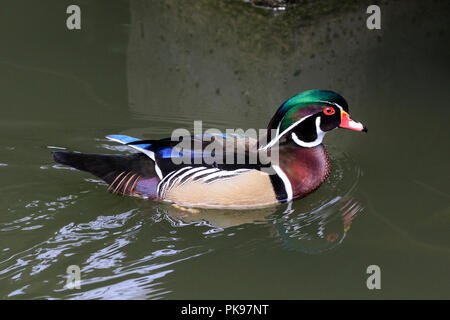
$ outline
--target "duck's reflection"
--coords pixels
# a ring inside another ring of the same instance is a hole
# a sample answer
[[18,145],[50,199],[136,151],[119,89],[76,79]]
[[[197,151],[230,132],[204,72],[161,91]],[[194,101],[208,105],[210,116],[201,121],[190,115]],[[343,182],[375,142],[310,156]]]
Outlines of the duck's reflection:
[[303,212],[299,209],[293,210],[288,207],[285,213],[273,221],[276,236],[280,239],[285,247],[295,250],[310,254],[318,254],[336,247],[342,243],[350,229],[352,222],[357,215],[363,208],[359,201],[353,198],[344,198],[338,197],[310,212]]
[[218,209],[201,209],[187,208],[176,205],[171,205],[164,211],[172,218],[187,223],[192,223],[201,221],[205,221],[210,225],[214,227],[223,229],[237,226],[245,224],[267,223],[271,220],[271,215],[278,211],[276,207],[270,207],[254,210],[240,210]]
[[169,205],[163,209],[164,213],[175,224],[190,224],[200,222],[206,223],[210,226],[219,229],[223,229],[252,224],[264,224],[271,225],[272,235],[281,241],[282,245],[286,248],[309,254],[318,254],[336,247],[341,244],[349,231],[353,220],[363,208],[360,202],[350,195],[336,197],[312,210],[304,205],[297,203],[290,203],[278,206],[255,210],[239,210],[199,209],[187,208],[176,205]]

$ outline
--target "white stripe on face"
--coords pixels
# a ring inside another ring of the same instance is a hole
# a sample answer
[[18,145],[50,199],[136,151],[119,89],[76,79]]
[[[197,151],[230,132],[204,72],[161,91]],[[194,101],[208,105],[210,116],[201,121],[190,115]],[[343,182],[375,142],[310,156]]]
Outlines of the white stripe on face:
[[[294,127],[298,125],[306,119],[312,116],[313,115],[309,115],[307,116],[302,118],[294,123],[286,129],[280,134],[278,134],[279,128],[279,126],[277,130],[277,136],[273,139],[265,146],[259,149],[261,150],[265,150],[271,147],[285,134],[289,131],[293,129]],[[281,119],[280,123],[280,125],[282,121]]]
[[[281,124],[284,118],[282,119],[278,125],[277,129],[277,133],[276,136],[265,146],[258,149],[261,150],[265,150],[271,147],[289,131],[314,114],[312,114],[298,120],[286,129],[280,134],[279,132]],[[328,104],[333,105],[337,107],[342,111],[344,109],[338,104],[333,102],[327,101],[318,100],[317,102],[325,103]],[[316,128],[318,128],[317,132],[319,137],[319,133],[324,133],[316,123]],[[296,138],[300,141],[301,141],[297,136]],[[295,139],[293,136],[293,140],[295,141]],[[317,144],[317,145],[321,143],[321,142]]]
[[315,123],[317,137],[314,141],[310,142],[305,142],[298,138],[298,136],[293,132],[291,136],[294,142],[298,145],[302,147],[314,147],[322,143],[325,133],[326,132],[322,131],[320,127],[321,119],[320,117],[317,117]]

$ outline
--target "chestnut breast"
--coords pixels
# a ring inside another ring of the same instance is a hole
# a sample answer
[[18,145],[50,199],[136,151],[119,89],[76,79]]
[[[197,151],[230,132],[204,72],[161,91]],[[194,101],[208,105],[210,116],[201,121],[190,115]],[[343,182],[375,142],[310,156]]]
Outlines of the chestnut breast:
[[293,198],[301,198],[315,190],[325,181],[329,174],[330,168],[329,158],[325,147],[321,144],[312,148],[305,148],[297,146],[295,143],[288,143],[280,148],[280,152],[279,156],[280,162],[280,166],[290,181],[293,190]]

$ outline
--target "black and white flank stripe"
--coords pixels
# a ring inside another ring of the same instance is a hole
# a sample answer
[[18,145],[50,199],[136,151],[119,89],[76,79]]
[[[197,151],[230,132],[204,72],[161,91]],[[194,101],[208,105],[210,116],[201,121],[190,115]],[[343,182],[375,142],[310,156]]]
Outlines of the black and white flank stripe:
[[236,176],[245,172],[251,171],[252,169],[223,170],[217,168],[199,167],[194,167],[188,166],[182,168],[178,170],[175,170],[166,175],[158,184],[157,189],[157,193],[159,198],[164,198],[167,193],[172,189],[176,187],[179,187],[187,183],[198,182],[208,184],[220,180],[222,181]]

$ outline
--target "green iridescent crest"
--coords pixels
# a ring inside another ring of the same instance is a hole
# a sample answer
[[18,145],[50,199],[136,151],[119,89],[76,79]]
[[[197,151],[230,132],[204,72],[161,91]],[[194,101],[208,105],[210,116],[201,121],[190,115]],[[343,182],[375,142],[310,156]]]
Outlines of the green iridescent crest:
[[276,128],[279,126],[281,132],[302,118],[309,115],[320,111],[321,107],[332,104],[336,104],[342,107],[346,111],[348,111],[348,105],[344,98],[335,92],[326,90],[309,90],[300,93],[292,97],[283,103],[277,111],[269,124],[269,128]]

